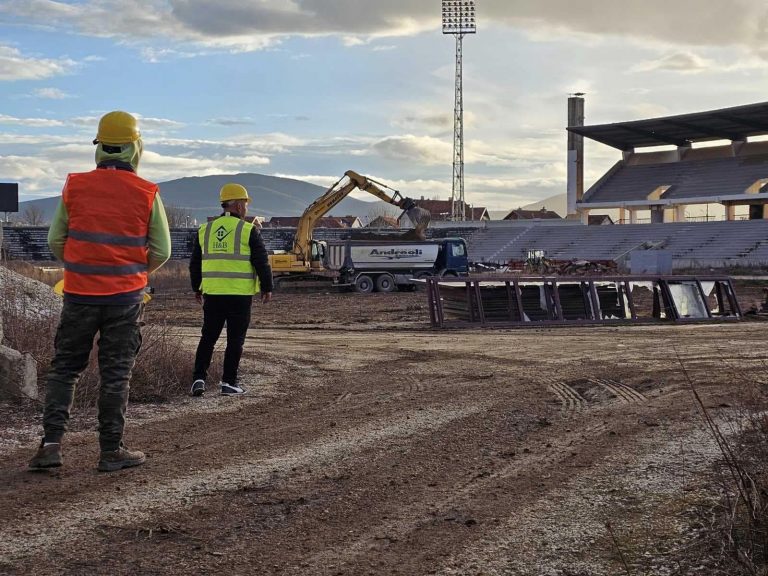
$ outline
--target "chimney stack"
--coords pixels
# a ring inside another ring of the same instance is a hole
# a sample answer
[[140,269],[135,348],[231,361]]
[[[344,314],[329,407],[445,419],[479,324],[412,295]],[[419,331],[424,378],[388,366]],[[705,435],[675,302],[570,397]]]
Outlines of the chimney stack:
[[[567,182],[567,211],[569,217],[576,216],[577,212],[576,207],[577,202],[581,202],[584,192],[584,154],[583,137],[568,130]],[[581,94],[568,97],[568,127],[584,127],[584,99]]]

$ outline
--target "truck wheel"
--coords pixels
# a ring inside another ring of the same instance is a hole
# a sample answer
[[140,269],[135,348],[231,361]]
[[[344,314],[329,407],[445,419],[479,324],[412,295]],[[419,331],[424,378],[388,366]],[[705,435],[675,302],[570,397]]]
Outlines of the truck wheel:
[[372,278],[367,275],[361,275],[356,278],[355,283],[355,290],[359,293],[367,294],[372,292],[374,288],[374,284]]
[[375,283],[377,292],[387,293],[392,292],[395,287],[395,280],[391,275],[387,274],[382,274],[377,277]]
[[[433,276],[431,272],[426,271],[422,271],[415,274],[414,279],[424,280]],[[419,284],[412,284],[412,291],[422,290],[421,291],[425,290],[425,284],[417,283]]]

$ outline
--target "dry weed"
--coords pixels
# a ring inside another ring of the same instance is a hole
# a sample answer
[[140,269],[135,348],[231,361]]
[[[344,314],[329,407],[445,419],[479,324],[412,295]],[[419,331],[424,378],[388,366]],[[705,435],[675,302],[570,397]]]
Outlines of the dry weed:
[[172,260],[167,262],[164,266],[150,275],[149,284],[155,292],[164,294],[175,293],[192,292],[191,288],[187,261]]
[[[733,575],[763,576],[768,574],[768,415],[768,395],[765,383],[757,382],[747,374],[738,370],[732,370],[735,379],[745,393],[738,406],[732,408],[726,417],[715,420],[700,395],[697,386],[678,357],[700,413],[710,433],[716,442],[722,457],[718,468],[720,500],[713,508],[714,516],[709,534],[712,553],[728,554],[731,566],[729,573]],[[727,434],[722,430],[726,424],[731,428]]]
[[[153,323],[142,328],[143,341],[131,379],[131,398],[136,401],[151,402],[161,402],[185,392],[187,383],[191,376],[194,353],[183,346],[182,342],[173,332],[168,314],[155,318]],[[23,286],[5,286],[0,297],[0,312],[3,324],[3,344],[14,349],[31,354],[37,363],[39,385],[44,388],[46,375],[54,353],[54,337],[58,324],[58,313],[41,314],[40,309],[32,309],[29,298],[24,298]],[[79,407],[92,407],[97,403],[99,387],[98,347],[95,343],[89,362],[76,387],[75,405]],[[56,277],[32,265],[16,261],[11,267],[18,273],[53,285],[57,281]],[[166,275],[166,285],[179,281],[175,278],[181,267],[177,267]]]

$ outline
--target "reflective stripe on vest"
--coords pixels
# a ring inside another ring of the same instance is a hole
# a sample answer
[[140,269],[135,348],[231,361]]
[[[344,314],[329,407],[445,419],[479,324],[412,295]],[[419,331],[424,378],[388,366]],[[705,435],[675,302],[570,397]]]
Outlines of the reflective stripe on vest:
[[147,245],[147,236],[130,237],[111,234],[91,232],[79,230],[68,229],[68,237],[78,240],[104,244],[110,244],[126,246],[143,246]]
[[69,174],[62,193],[62,201],[66,209],[68,221],[67,237],[64,247],[64,293],[92,296],[106,296],[139,291],[146,287],[148,263],[148,228],[153,205],[158,189],[157,185],[141,178],[132,172],[121,170],[97,169],[90,172]]
[[202,277],[201,290],[204,294],[217,295],[253,295],[260,291],[259,280],[250,261],[250,248],[249,241],[253,225],[233,216],[225,215],[203,225],[199,228],[198,236],[202,252]]

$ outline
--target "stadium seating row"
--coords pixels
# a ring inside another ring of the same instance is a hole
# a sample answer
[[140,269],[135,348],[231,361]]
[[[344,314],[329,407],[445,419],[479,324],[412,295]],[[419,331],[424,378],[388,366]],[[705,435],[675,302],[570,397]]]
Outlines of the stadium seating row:
[[[532,223],[511,223],[507,226],[484,226],[429,230],[432,236],[462,236],[467,240],[470,261],[499,264],[524,259],[530,249],[543,250],[547,257],[554,259],[621,260],[634,250],[656,247],[671,251],[674,259],[695,262],[721,262],[726,265],[768,265],[768,220],[745,220],[692,223],[645,224],[604,226],[585,226],[580,224],[549,226]],[[54,259],[47,246],[47,227],[11,227],[4,229],[3,250],[6,256],[14,259],[48,261]],[[262,235],[269,250],[290,250],[294,229],[263,229]],[[186,259],[191,255],[193,229],[172,229],[173,259]],[[323,240],[339,239],[350,233],[348,229],[316,229],[315,238]]]
[[662,197],[666,199],[682,199],[696,197],[717,197],[744,194],[749,187],[759,180],[768,178],[768,156],[764,155],[747,156],[667,163],[622,166],[614,171],[588,191],[584,198],[585,202],[605,202],[638,201],[647,199],[648,195],[661,186],[672,186]]

